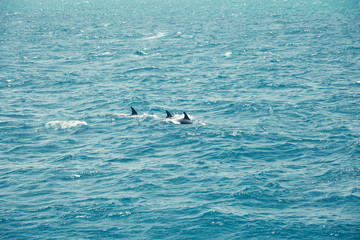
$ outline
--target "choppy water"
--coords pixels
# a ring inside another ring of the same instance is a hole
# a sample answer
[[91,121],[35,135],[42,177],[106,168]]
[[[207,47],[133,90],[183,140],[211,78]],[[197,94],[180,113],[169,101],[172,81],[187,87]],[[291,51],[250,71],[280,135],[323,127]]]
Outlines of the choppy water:
[[[282,1],[213,1],[137,0],[39,1],[1,0],[0,8],[0,238],[7,239],[335,239],[359,239],[360,233],[360,73],[360,1]],[[193,125],[180,125],[173,121],[164,121],[166,109],[179,118],[184,110],[195,120]],[[131,105],[138,111],[139,116],[129,117]]]

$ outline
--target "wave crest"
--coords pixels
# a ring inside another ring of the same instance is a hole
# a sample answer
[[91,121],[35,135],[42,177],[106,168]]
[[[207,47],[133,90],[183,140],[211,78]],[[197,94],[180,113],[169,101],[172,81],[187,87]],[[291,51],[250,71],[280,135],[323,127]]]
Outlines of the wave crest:
[[62,129],[66,130],[67,129],[71,129],[78,128],[83,126],[87,126],[88,124],[84,121],[72,120],[70,121],[51,121],[46,123],[46,128],[49,128],[57,130]]

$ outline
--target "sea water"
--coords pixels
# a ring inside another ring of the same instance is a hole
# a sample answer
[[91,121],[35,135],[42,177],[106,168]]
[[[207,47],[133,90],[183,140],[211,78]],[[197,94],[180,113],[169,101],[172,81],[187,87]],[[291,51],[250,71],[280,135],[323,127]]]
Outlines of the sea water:
[[[48,0],[1,0],[0,6],[0,239],[332,239],[360,239],[360,3],[355,0],[293,0],[227,0],[223,1],[187,0]],[[184,112],[188,113],[194,124],[178,124]],[[170,111],[176,119],[166,120],[165,110]],[[137,110],[138,116],[129,116],[131,106]]]

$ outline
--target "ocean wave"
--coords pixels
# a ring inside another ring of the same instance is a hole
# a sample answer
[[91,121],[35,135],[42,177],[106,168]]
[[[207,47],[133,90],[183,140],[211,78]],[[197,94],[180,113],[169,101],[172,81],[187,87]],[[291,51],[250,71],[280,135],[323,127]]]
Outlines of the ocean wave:
[[[193,239],[213,238],[218,239],[295,239],[330,238],[357,239],[359,234],[357,209],[360,201],[359,177],[360,127],[358,102],[360,85],[358,53],[359,23],[350,20],[358,19],[358,2],[353,8],[334,1],[315,1],[303,1],[300,5],[293,1],[269,1],[255,6],[252,1],[230,1],[220,6],[208,2],[144,1],[89,1],[90,5],[76,5],[76,1],[25,1],[21,4],[10,4],[0,0],[4,26],[1,30],[1,45],[0,78],[0,145],[2,204],[0,210],[1,235],[8,239],[80,238]],[[189,112],[192,125],[179,125],[184,111]],[[137,116],[130,116],[130,105],[139,110]],[[174,117],[166,120],[165,109],[170,110]]]
[[160,69],[154,66],[149,66],[151,67],[147,67],[133,68],[128,70],[124,73],[136,73],[149,71],[153,71],[160,70]]
[[146,52],[145,54],[145,52],[141,50],[137,50],[134,54],[138,56],[143,56],[147,54]]

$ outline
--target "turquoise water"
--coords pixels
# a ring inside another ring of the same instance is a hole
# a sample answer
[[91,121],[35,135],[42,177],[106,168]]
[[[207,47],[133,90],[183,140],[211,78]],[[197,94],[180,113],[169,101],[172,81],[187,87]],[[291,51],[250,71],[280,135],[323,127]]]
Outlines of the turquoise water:
[[[0,239],[321,239],[360,239],[360,9],[359,1],[291,1],[239,0],[213,1],[137,0],[39,1],[1,0],[0,8]],[[165,109],[180,118],[185,110],[193,120],[192,125],[182,125],[174,120],[165,120]],[[139,112],[138,116],[129,117],[131,105]]]

